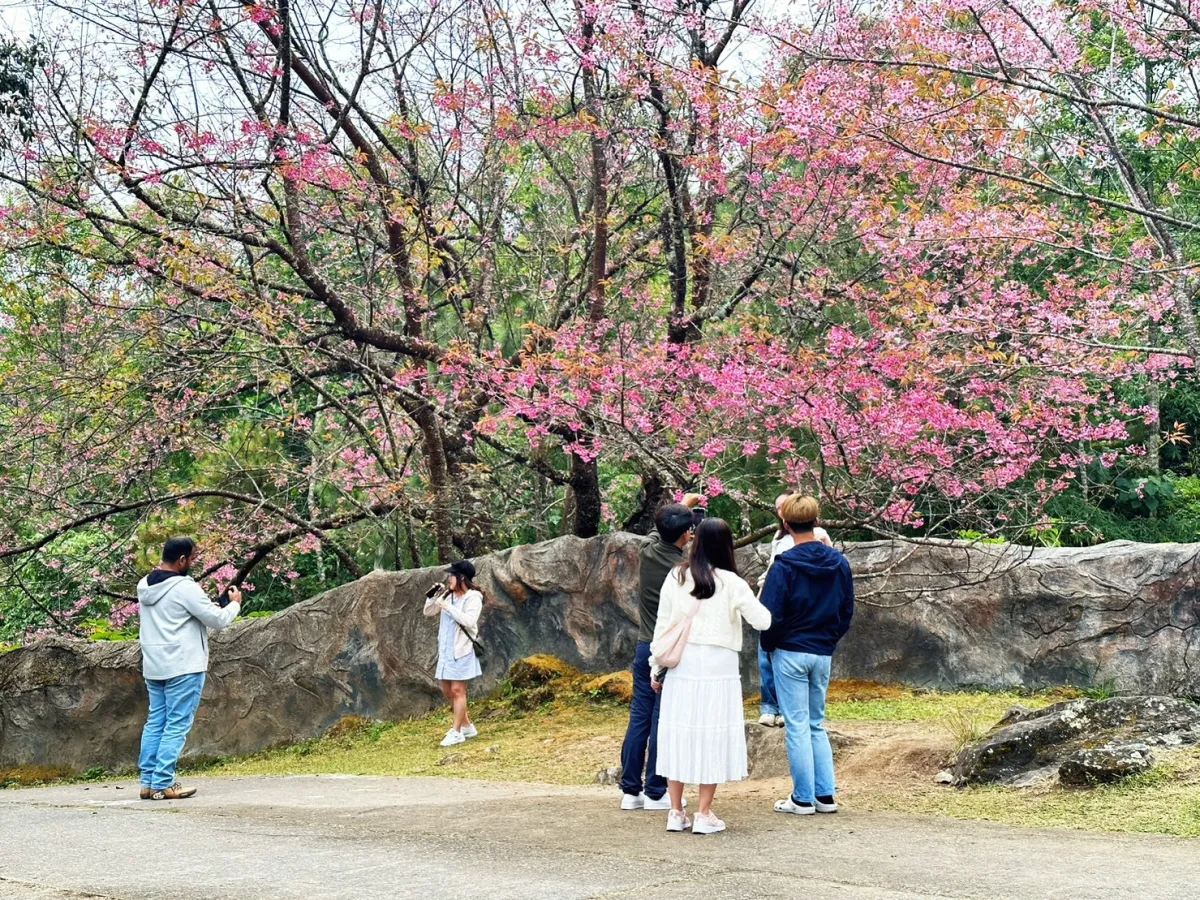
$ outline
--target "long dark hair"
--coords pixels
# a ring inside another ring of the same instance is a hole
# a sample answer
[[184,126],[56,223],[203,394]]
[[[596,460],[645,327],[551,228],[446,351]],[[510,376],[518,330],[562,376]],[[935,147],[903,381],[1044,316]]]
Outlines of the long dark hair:
[[684,582],[687,571],[691,572],[694,584],[692,594],[699,599],[707,599],[716,592],[715,569],[721,569],[737,574],[737,570],[731,529],[724,520],[717,518],[707,518],[700,523],[696,530],[687,569],[680,567],[679,574],[680,584]]

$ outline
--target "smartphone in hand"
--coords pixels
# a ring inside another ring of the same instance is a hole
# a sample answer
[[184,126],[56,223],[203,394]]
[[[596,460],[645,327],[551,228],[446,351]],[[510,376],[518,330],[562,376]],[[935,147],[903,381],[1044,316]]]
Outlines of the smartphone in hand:
[[444,590],[440,583],[431,586],[427,591],[425,595],[426,599],[432,599]]
[[227,591],[223,591],[216,600],[220,608],[225,608],[231,602]]

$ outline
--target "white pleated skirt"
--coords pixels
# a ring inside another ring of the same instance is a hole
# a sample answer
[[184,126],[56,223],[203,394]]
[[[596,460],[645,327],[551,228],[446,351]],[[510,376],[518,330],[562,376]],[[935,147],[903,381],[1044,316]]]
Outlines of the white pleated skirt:
[[663,686],[657,744],[657,773],[669,779],[690,784],[721,784],[745,779],[748,775],[743,702],[737,652],[723,647],[688,644],[678,665],[667,673]]

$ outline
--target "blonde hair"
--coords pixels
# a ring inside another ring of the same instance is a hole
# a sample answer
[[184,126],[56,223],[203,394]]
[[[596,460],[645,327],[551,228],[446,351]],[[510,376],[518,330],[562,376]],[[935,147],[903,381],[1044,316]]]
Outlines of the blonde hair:
[[804,531],[811,530],[815,525],[820,512],[819,502],[813,497],[795,494],[790,496],[784,501],[780,512],[782,518],[793,531]]

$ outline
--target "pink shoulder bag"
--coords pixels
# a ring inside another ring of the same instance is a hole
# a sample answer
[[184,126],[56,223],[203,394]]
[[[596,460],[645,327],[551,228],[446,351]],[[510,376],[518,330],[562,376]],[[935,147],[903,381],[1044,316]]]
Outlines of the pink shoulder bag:
[[688,641],[693,619],[700,607],[700,601],[695,599],[695,606],[691,612],[673,626],[664,634],[663,639],[666,644],[666,649],[655,657],[656,664],[662,668],[674,668],[679,664]]

